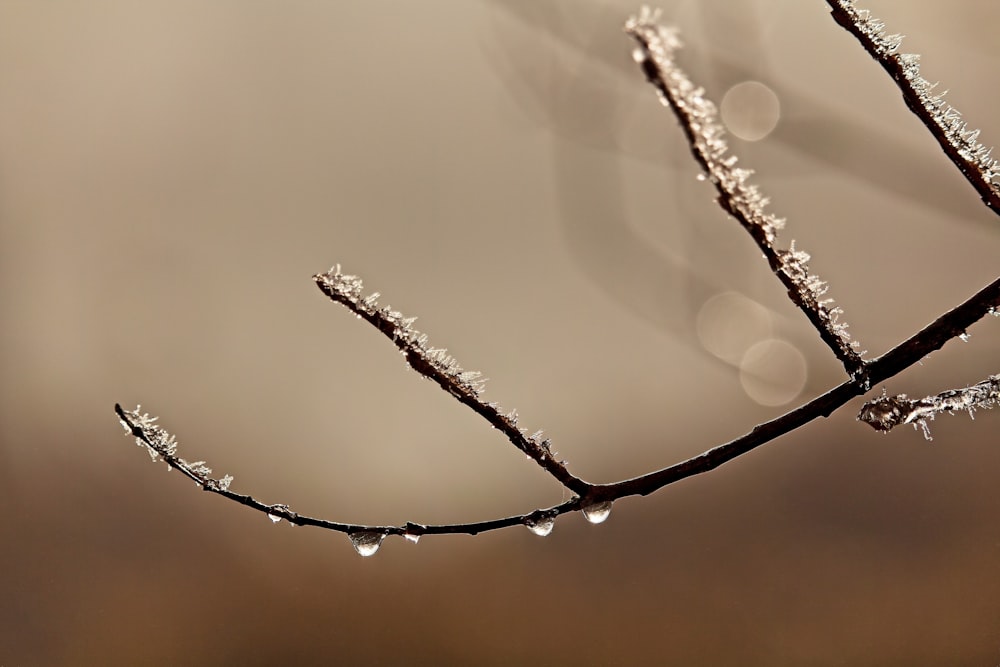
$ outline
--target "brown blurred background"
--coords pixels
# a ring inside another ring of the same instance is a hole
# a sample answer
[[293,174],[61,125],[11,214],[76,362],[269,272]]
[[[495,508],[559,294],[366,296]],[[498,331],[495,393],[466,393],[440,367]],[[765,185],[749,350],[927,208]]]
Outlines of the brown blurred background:
[[[234,476],[233,488],[314,516],[361,523],[474,521],[548,506],[566,497],[559,487],[457,402],[407,369],[384,338],[320,296],[309,277],[339,261],[466,365],[491,377],[487,397],[519,411],[527,429],[543,428],[578,475],[605,483],[668,465],[739,435],[841,381],[839,366],[785,297],[746,235],[714,206],[676,127],[637,71],[621,28],[633,2],[36,2],[0,1],[0,507],[0,665],[470,665],[994,665],[1000,662],[1000,520],[998,412],[938,419],[931,444],[909,428],[881,437],[853,419],[860,402],[719,469],[642,499],[623,499],[600,527],[566,515],[546,540],[521,529],[408,543],[390,538],[374,558],[360,559],[342,534],[290,527],[196,489],[130,443],[111,410],[116,401],[153,412],[179,439],[182,455]],[[731,99],[731,123],[765,128],[761,141],[732,141],[801,248],[809,252],[865,350],[878,355],[997,276],[1000,226],[902,103],[884,72],[830,19],[824,2],[667,2],[664,17],[684,30],[683,64],[717,101],[744,81],[760,81],[761,103]],[[986,143],[1000,142],[1000,4],[984,2],[912,3],[897,0],[872,7],[922,60]],[[890,391],[924,395],[1000,373],[1000,322],[989,320],[887,385]]]

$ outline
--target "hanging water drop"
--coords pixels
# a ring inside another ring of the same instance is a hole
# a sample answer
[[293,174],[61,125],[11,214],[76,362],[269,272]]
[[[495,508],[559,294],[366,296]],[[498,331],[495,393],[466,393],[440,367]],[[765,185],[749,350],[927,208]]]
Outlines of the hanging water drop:
[[535,535],[542,537],[548,536],[553,530],[556,517],[548,514],[541,515],[529,517],[525,522],[525,526]]
[[369,557],[373,555],[378,551],[385,536],[383,532],[367,531],[364,531],[350,534],[349,537],[357,553],[363,557]]
[[696,175],[696,179],[699,181],[705,181],[707,177],[705,173],[701,172]]
[[963,332],[958,336],[962,342],[968,342],[970,338],[969,334],[965,332]]
[[408,533],[404,533],[404,538],[409,542],[414,544],[418,543],[421,537],[421,534],[412,533],[406,532]]
[[274,523],[276,524],[280,522],[281,521],[281,517],[277,515],[272,514],[268,514],[268,518]]
[[599,524],[604,522],[608,517],[612,508],[612,501],[597,502],[587,506],[582,509],[583,514],[586,520],[592,524]]

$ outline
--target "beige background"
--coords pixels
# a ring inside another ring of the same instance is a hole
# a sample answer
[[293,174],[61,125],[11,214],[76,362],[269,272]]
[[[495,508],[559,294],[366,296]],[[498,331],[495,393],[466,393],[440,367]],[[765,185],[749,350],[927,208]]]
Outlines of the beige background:
[[[2,2],[0,6],[0,541],[0,665],[534,664],[983,665],[1000,663],[1000,459],[997,412],[937,420],[932,444],[908,428],[882,438],[853,419],[860,402],[702,477],[618,505],[598,528],[568,515],[544,541],[523,530],[385,544],[375,558],[360,559],[342,534],[277,525],[156,466],[122,434],[111,406],[141,404],[180,438],[181,454],[236,476],[233,488],[314,516],[364,523],[472,521],[561,502],[563,491],[466,409],[406,368],[386,340],[319,295],[309,276],[340,261],[466,365],[491,377],[487,397],[518,409],[528,430],[543,428],[578,475],[603,483],[668,465],[749,430],[842,380],[841,370],[785,297],[745,234],[713,205],[675,126],[635,68],[621,25],[635,6],[629,2]],[[688,45],[682,61],[715,99],[744,79],[763,81],[779,95],[783,112],[775,133],[760,143],[733,142],[802,249],[809,251],[864,348],[878,355],[997,276],[1000,227],[902,103],[884,72],[830,18],[823,2],[714,2],[665,5]],[[874,8],[923,60],[987,143],[1000,143],[998,4],[970,0],[947,3],[879,2]],[[706,298],[735,289],[770,309],[774,332],[804,354],[809,377],[800,397],[785,406],[760,406],[744,393],[737,370],[703,350],[694,325]],[[890,391],[924,395],[1000,372],[1000,322],[990,320],[887,385]]]

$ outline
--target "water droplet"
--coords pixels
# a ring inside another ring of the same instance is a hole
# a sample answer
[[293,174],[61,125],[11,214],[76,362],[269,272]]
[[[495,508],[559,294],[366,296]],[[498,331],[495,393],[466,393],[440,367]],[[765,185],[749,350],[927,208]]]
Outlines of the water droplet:
[[280,522],[281,521],[281,517],[273,514],[268,514],[268,518],[274,523],[276,524]]
[[369,531],[363,531],[350,534],[349,537],[357,553],[363,557],[369,557],[373,555],[378,551],[385,536],[383,532]]
[[604,522],[608,517],[612,508],[612,501],[604,501],[591,504],[581,509],[586,520],[593,524],[599,524]]
[[421,537],[421,534],[412,533],[406,532],[408,533],[404,533],[404,538],[409,542],[414,544],[418,543]]
[[702,182],[706,180],[706,174],[702,172],[701,172],[697,174],[696,178],[698,181],[702,181]]
[[968,342],[970,338],[969,334],[965,332],[963,332],[958,336],[962,342]]
[[525,522],[525,526],[534,534],[541,537],[548,536],[553,530],[556,517],[548,514],[542,514],[529,517]]

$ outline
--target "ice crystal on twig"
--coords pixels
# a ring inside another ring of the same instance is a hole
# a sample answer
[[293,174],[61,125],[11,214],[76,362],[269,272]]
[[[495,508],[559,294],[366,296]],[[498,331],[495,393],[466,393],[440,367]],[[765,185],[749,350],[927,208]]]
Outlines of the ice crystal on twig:
[[513,444],[570,490],[581,493],[589,488],[588,484],[569,473],[564,464],[553,456],[547,443],[528,436],[518,425],[518,415],[516,409],[504,414],[497,403],[482,400],[486,380],[479,372],[464,370],[457,360],[443,348],[431,347],[427,336],[411,327],[416,318],[408,318],[387,306],[378,306],[378,292],[363,297],[364,286],[361,277],[343,273],[339,264],[335,266],[330,271],[314,276],[314,280],[321,291],[331,299],[344,306],[380,331],[394,343],[414,370],[435,383],[474,410],[506,435]]
[[332,299],[344,305],[392,339],[404,353],[418,355],[423,364],[436,370],[435,376],[442,376],[447,382],[449,391],[478,399],[485,390],[486,379],[477,371],[465,371],[458,362],[446,349],[430,347],[427,336],[412,327],[417,317],[407,317],[388,306],[380,306],[378,300],[381,295],[378,291],[362,297],[363,283],[360,277],[342,273],[338,264],[328,272],[313,277],[320,289]]
[[658,24],[659,13],[645,9],[626,23],[625,31],[636,40],[638,47],[633,54],[649,81],[657,90],[663,103],[673,111],[685,133],[693,155],[715,186],[720,206],[748,231],[764,254],[772,270],[786,288],[792,301],[801,309],[849,373],[854,374],[864,367],[864,362],[847,332],[847,324],[839,321],[841,309],[833,307],[833,299],[823,298],[828,286],[807,269],[809,255],[793,247],[783,251],[775,247],[776,236],[786,221],[765,210],[769,202],[756,185],[750,183],[751,170],[737,167],[738,158],[730,153],[715,104],[707,98],[703,88],[695,86],[675,61],[675,53],[682,46],[676,29]]
[[177,444],[175,436],[169,433],[157,424],[158,417],[152,417],[147,413],[140,412],[142,406],[137,406],[134,411],[128,411],[115,404],[115,410],[124,429],[134,437],[137,445],[146,449],[154,462],[161,459],[166,463],[169,469],[176,468],[207,490],[216,490],[227,491],[233,479],[229,474],[219,479],[211,477],[212,469],[203,461],[190,462],[177,455]]
[[902,424],[913,424],[915,428],[920,428],[926,439],[931,440],[928,422],[933,420],[937,414],[945,412],[951,414],[962,411],[967,412],[973,419],[975,409],[989,409],[1000,404],[1000,375],[994,375],[981,382],[962,389],[955,389],[919,399],[909,399],[905,393],[889,397],[883,389],[883,395],[864,404],[857,418],[879,431],[887,432]]
[[828,0],[834,19],[857,38],[864,48],[895,80],[907,105],[932,133],[944,151],[978,192],[984,203],[996,213],[1000,215],[1000,162],[992,156],[992,149],[978,141],[979,130],[970,128],[962,118],[961,114],[944,99],[945,92],[936,92],[937,84],[928,81],[920,74],[920,56],[916,54],[899,54],[902,35],[885,33],[885,24],[872,16],[868,10],[858,8],[853,0]]

